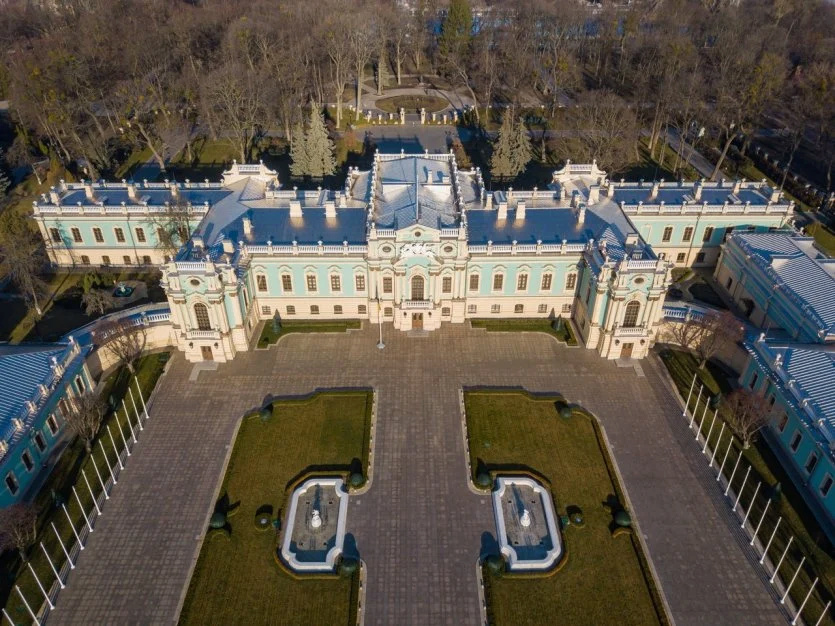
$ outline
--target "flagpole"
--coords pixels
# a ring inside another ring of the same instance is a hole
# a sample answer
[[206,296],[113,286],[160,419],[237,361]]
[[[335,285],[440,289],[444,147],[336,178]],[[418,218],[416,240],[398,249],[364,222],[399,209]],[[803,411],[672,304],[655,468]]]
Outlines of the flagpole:
[[379,340],[377,344],[377,348],[383,350],[385,346],[382,335],[382,312],[378,289],[375,289],[377,302],[378,312]]

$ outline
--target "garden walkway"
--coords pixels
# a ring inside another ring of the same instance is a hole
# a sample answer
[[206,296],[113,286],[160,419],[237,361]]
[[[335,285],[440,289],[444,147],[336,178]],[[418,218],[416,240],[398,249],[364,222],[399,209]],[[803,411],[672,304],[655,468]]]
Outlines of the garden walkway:
[[533,391],[557,392],[597,413],[604,427],[676,624],[785,623],[742,538],[697,447],[655,359],[643,361],[644,378],[583,348],[568,349],[539,334],[500,334],[449,325],[419,338],[385,328],[386,349],[376,349],[376,326],[350,334],[290,335],[270,350],[246,353],[189,383],[192,367],[177,353],[166,376],[162,377],[149,424],[50,620],[59,623],[172,623],[176,621],[239,416],[271,395],[305,394],[319,388],[374,386],[379,403],[373,485],[365,495],[352,498],[347,525],[367,566],[366,624],[475,624],[480,620],[475,567],[483,532],[495,533],[488,499],[468,491],[457,390],[469,385],[522,386]]

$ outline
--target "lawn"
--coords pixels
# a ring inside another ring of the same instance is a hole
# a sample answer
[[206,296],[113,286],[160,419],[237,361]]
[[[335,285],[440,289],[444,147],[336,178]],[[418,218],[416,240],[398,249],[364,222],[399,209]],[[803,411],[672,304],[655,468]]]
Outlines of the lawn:
[[814,238],[819,248],[823,250],[829,257],[835,257],[835,233],[824,225],[819,222],[813,222],[806,227],[806,233]]
[[[746,511],[753,492],[752,485],[762,482],[761,492],[751,512],[751,519],[759,520],[766,502],[762,494],[768,494],[777,482],[781,485],[782,495],[769,506],[760,537],[772,531],[779,517],[783,519],[768,554],[774,562],[778,561],[790,537],[795,536],[793,545],[780,571],[785,581],[791,578],[803,555],[808,558],[790,593],[798,606],[801,602],[815,577],[819,576],[821,580],[806,606],[804,617],[808,623],[815,623],[827,601],[835,597],[835,552],[777,457],[764,439],[760,438],[747,450],[741,450],[737,442],[728,454],[725,473],[729,475],[741,452],[743,459],[732,484],[737,492],[741,486],[745,471],[750,463],[752,470],[741,499]],[[727,395],[731,387],[724,371],[711,361],[701,371],[695,358],[684,351],[669,349],[660,354],[681,396],[686,400],[695,372],[706,390],[696,410],[696,427],[701,422],[702,435],[709,435],[713,412],[708,409],[707,418],[702,420],[707,392],[712,396],[719,392]],[[721,409],[710,438],[710,448],[715,446],[721,431],[722,415]],[[716,457],[724,456],[729,438],[726,432]],[[821,624],[831,624],[835,622],[827,617]],[[692,410],[695,398],[690,405]]]
[[290,493],[289,486],[311,470],[346,471],[359,458],[364,469],[367,465],[373,395],[370,391],[320,393],[306,399],[279,400],[275,402],[272,418],[264,423],[257,415],[242,419],[221,491],[233,503],[239,503],[230,516],[231,535],[217,534],[204,541],[192,578],[180,621],[184,624],[230,623],[291,624],[356,624],[357,573],[351,578],[324,575],[290,576],[275,560],[278,539],[277,532],[257,530],[254,521],[257,510],[264,505],[271,505],[280,518]]
[[350,329],[360,329],[362,325],[361,320],[348,320],[342,321],[338,320],[306,321],[297,322],[289,321],[282,321],[279,329],[275,329],[271,321],[266,322],[259,338],[258,343],[258,347],[266,347],[277,342],[280,337],[292,333],[303,333],[326,332],[336,333],[341,332],[346,332]]
[[[584,411],[575,409],[570,419],[561,418],[556,407],[562,398],[534,396],[521,392],[472,391],[465,395],[469,447],[474,473],[480,465],[492,470],[532,472],[548,483],[558,515],[564,514],[568,506],[580,507],[585,519],[585,527],[569,526],[562,531],[566,553],[563,564],[550,576],[506,574],[497,577],[484,568],[489,623],[514,625],[556,623],[642,625],[668,623],[640,545],[632,533],[612,537],[613,511],[625,501],[596,421]],[[614,505],[609,511],[603,504]]]
[[432,96],[410,95],[408,96],[394,96],[377,100],[375,104],[376,108],[388,113],[399,113],[400,107],[404,108],[407,114],[419,113],[422,107],[426,110],[427,115],[432,113],[441,111],[451,104],[444,97]]
[[[65,559],[49,523],[54,523],[67,547],[75,542],[74,534],[62,510],[55,505],[56,500],[65,503],[77,529],[81,529],[85,523],[72,491],[74,484],[87,512],[94,508],[82,471],[86,474],[96,495],[101,492],[94,463],[105,480],[109,470],[104,460],[98,440],[94,442],[94,454],[92,460],[85,450],[83,442],[76,437],[65,449],[35,498],[37,504],[42,511],[39,522],[38,542],[42,542],[58,567]],[[5,553],[0,560],[2,567],[10,576],[0,578],[0,597],[7,611],[15,620],[28,621],[28,613],[10,584],[18,584],[35,612],[44,600],[28,568],[24,569],[16,554]],[[101,397],[106,400],[112,396],[118,410],[118,425],[112,412],[107,415],[99,432],[111,465],[116,467],[118,463],[107,429],[109,424],[121,451],[122,445],[118,428],[119,424],[129,438],[130,433],[121,403],[130,383],[137,403],[135,383],[126,369],[122,368],[111,375],[102,386]],[[167,351],[142,357],[136,367],[136,376],[144,397],[149,398],[169,357]],[[55,579],[41,549],[36,545],[29,550],[30,563],[46,587]],[[134,429],[137,421],[128,395],[127,401]]]
[[570,346],[578,345],[569,321],[565,320],[558,331],[554,326],[554,320],[546,318],[527,318],[523,319],[471,319],[471,327],[476,328],[484,328],[489,332],[542,332],[551,335]]

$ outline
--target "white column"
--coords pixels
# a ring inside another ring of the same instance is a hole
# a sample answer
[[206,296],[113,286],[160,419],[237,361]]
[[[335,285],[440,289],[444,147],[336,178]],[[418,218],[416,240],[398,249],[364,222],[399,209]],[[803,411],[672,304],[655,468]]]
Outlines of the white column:
[[75,569],[75,565],[72,560],[69,553],[54,524],[51,521],[51,526],[56,537],[70,565],[71,569]]
[[725,490],[723,495],[727,496],[736,472],[742,457],[742,452],[740,451],[739,455],[733,469],[730,479],[729,479]]
[[41,541],[40,546],[59,584],[61,589],[66,588],[53,561],[46,550],[42,542]]
[[131,452],[126,438],[122,427],[118,419],[118,416],[116,412],[114,412],[114,420],[117,424],[117,426],[121,435],[127,456],[131,456]]
[[820,626],[824,616],[827,615],[829,608],[831,605],[831,601],[828,601],[822,612],[820,616],[815,624],[815,626]]
[[702,452],[704,454],[706,454],[706,451],[710,437],[716,421],[717,412],[715,411],[708,434],[707,434]]
[[[706,413],[708,409],[708,403],[706,398],[701,421],[696,430],[695,440],[697,441],[703,427],[706,417]],[[697,408],[697,405],[694,409],[694,412]]]
[[[703,389],[703,385],[700,385],[699,391],[694,409],[691,412],[691,419],[688,428],[692,429],[695,418],[697,412],[698,404],[700,400]],[[690,408],[686,405],[685,410],[687,410]]]

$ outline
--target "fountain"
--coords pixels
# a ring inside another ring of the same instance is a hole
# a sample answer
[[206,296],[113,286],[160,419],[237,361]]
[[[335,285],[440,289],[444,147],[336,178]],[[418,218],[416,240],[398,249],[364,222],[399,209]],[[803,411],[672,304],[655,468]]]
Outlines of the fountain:
[[530,527],[531,523],[531,518],[530,513],[528,509],[524,509],[522,515],[520,519],[520,524],[526,528]]
[[124,283],[125,282],[120,282],[115,288],[113,292],[113,298],[123,298],[131,296],[134,292],[135,288]]
[[311,528],[316,529],[320,528],[322,525],[322,520],[320,516],[319,510],[313,509],[312,516],[310,524]]

